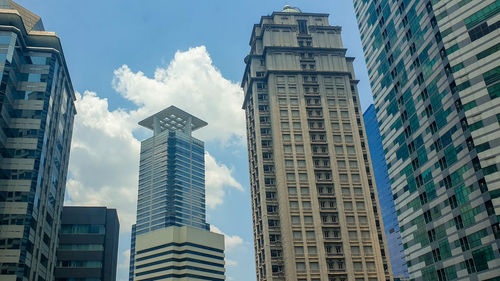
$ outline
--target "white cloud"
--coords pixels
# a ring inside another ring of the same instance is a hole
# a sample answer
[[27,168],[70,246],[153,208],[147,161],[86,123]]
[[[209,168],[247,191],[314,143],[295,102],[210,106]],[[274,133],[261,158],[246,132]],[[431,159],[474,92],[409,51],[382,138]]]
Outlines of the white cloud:
[[129,270],[130,260],[130,249],[128,249],[123,251],[122,250],[121,256],[122,254],[122,259],[120,263],[119,263],[117,267],[122,270],[125,269]]
[[175,105],[208,122],[209,127],[200,131],[200,136],[207,141],[215,140],[227,143],[235,137],[240,143],[244,143],[245,129],[245,117],[242,109],[243,93],[238,83],[234,83],[224,78],[218,70],[213,66],[212,61],[204,46],[192,48],[185,52],[177,52],[167,68],[157,68],[153,78],[146,77],[142,72],[133,72],[125,65],[114,71],[113,87],[116,91],[139,107],[139,109],[131,113],[138,120],[142,117],[148,116],[170,105]]
[[217,163],[215,159],[207,152],[205,154],[206,173],[205,177],[206,183],[206,203],[209,208],[214,208],[218,205],[222,204],[225,193],[225,189],[230,188],[234,188],[238,190],[243,191],[242,185],[234,179],[232,175],[232,171],[226,165]]
[[[207,121],[210,124],[197,135],[201,140],[218,142],[225,145],[231,144],[236,140],[240,144],[244,143],[244,113],[241,109],[242,93],[238,85],[225,79],[213,65],[205,47],[197,47],[184,52],[177,52],[174,58],[167,68],[158,68],[153,78],[146,77],[142,72],[134,73],[125,65],[115,71],[113,86],[123,97],[135,103],[138,108],[110,110],[107,99],[99,97],[96,93],[88,91],[77,95],[76,105],[78,113],[75,119],[66,201],[66,205],[104,205],[111,208],[117,208],[120,220],[122,234],[130,231],[131,224],[135,222],[140,142],[134,137],[133,132],[138,130],[138,121],[170,105],[175,105]],[[208,152],[205,156],[206,166],[206,190],[207,206],[213,208],[223,203],[227,188],[243,190],[242,186],[232,177],[232,170],[222,163],[218,163]]]
[[223,232],[217,227],[213,225],[210,225],[210,231],[216,233],[224,235],[225,241],[225,251],[230,252],[236,248],[244,243],[244,240],[239,236],[235,235],[231,236],[226,234]]
[[137,195],[139,152],[140,143],[132,136],[133,126],[129,119],[129,114],[122,110],[109,111],[107,100],[98,97],[95,93],[86,91],[83,95],[77,94],[77,100],[76,104],[78,113],[75,119],[69,171],[70,175],[67,184],[67,198],[66,205],[102,205],[112,208],[117,208],[122,232],[128,232],[135,218],[135,210]]

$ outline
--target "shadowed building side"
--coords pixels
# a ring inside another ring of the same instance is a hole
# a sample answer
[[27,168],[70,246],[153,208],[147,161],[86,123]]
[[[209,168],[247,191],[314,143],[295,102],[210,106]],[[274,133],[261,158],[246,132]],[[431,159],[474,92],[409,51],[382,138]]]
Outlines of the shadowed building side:
[[109,209],[105,207],[64,207],[62,215],[61,228],[59,236],[59,243],[57,253],[57,263],[55,271],[55,281],[91,280],[110,281],[115,281],[116,277],[118,250],[119,234],[119,221],[116,209]]

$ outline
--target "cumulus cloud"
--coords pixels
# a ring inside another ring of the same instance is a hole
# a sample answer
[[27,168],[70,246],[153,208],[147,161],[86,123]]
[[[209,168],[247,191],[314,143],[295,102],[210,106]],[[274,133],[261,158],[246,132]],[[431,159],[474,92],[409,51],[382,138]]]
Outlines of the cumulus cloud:
[[[122,109],[110,110],[106,98],[99,97],[96,93],[88,91],[77,95],[76,105],[78,113],[75,118],[66,201],[66,205],[104,205],[118,210],[122,233],[128,232],[135,221],[140,143],[132,134],[138,130],[138,121],[170,105],[175,105],[207,121],[209,125],[196,136],[206,141],[212,141],[227,145],[236,141],[244,143],[244,114],[241,108],[242,94],[238,85],[225,79],[213,65],[205,47],[197,47],[184,52],[177,52],[171,63],[165,68],[158,68],[151,79],[140,72],[134,73],[125,65],[115,71],[113,86],[120,95],[134,103],[137,107],[133,109]],[[207,206],[213,208],[223,203],[226,189],[244,190],[242,186],[232,177],[232,170],[225,165],[216,161],[208,152],[205,156],[206,166],[206,190]]]
[[206,183],[206,203],[209,208],[214,208],[218,205],[222,204],[225,193],[225,189],[230,188],[234,188],[238,190],[243,191],[243,186],[232,177],[232,171],[227,166],[223,164],[217,163],[215,159],[207,152],[205,155],[206,173],[205,177]]
[[128,232],[135,218],[135,209],[137,196],[138,169],[140,142],[132,136],[133,123],[129,119],[129,114],[122,110],[109,111],[107,99],[99,98],[96,93],[87,91],[83,95],[77,94],[76,106],[78,111],[74,124],[73,137],[70,159],[69,174],[66,191],[66,205],[100,205],[118,209],[122,231]]
[[239,236],[235,235],[231,236],[226,234],[223,232],[217,227],[213,225],[210,225],[210,231],[216,233],[224,235],[225,245],[225,250],[229,252],[233,251],[235,248],[243,244],[244,240]]
[[132,115],[138,120],[142,117],[148,116],[172,104],[177,106],[208,122],[209,128],[200,131],[200,136],[207,141],[216,140],[225,143],[236,140],[244,144],[245,126],[245,117],[241,108],[243,97],[242,91],[238,83],[234,83],[224,78],[218,70],[213,66],[212,61],[204,46],[192,48],[185,52],[177,52],[167,68],[157,67],[153,78],[149,78],[139,71],[135,72],[125,65],[114,71],[113,87],[116,91],[139,107]]

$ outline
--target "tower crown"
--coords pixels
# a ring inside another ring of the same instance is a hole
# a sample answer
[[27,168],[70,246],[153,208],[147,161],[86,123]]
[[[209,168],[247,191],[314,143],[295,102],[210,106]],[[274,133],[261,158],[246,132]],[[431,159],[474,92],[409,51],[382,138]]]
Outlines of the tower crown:
[[171,131],[183,131],[186,133],[191,134],[191,132],[203,127],[207,125],[206,122],[178,108],[174,106],[171,106],[139,122],[139,125],[149,129],[153,130],[155,135],[156,135],[166,130]]

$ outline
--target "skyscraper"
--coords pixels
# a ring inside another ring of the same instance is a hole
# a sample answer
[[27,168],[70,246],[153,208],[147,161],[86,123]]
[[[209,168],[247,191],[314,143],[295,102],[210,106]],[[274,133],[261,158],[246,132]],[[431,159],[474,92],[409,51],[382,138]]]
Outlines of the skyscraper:
[[55,33],[44,31],[41,18],[12,1],[0,0],[0,71],[2,75],[0,87],[0,236],[0,280],[52,280],[56,258],[57,238],[64,195],[74,116],[76,112],[74,104],[75,96],[59,38]]
[[67,206],[63,208],[61,228],[59,235],[59,243],[57,251],[57,263],[55,271],[55,281],[91,280],[110,281],[115,281],[116,277],[119,233],[119,223],[116,209],[109,209],[105,207],[85,207]]
[[[137,221],[132,230],[132,240],[131,247],[135,252],[131,254],[130,269],[130,280],[142,280],[150,278],[183,278],[187,280],[206,280],[202,278],[215,278],[209,280],[224,280],[224,236],[210,232],[205,217],[204,143],[191,136],[191,132],[207,125],[204,121],[174,106],[170,106],[138,123],[154,132],[153,136],[141,142],[137,212]],[[160,261],[154,258],[165,257]]]
[[328,14],[304,13],[298,9],[286,6],[283,10],[261,18],[260,23],[254,25],[250,41],[251,51],[245,59],[246,67],[242,82],[245,95],[243,107],[246,113],[255,253],[258,280],[323,280],[336,281],[359,280],[391,280],[391,274],[385,239],[362,118],[353,66],[354,58],[346,57],[341,38],[341,28],[328,24]]
[[465,280],[495,280],[500,274],[500,231],[499,226],[500,194],[499,151],[500,137],[500,89],[500,37],[497,30],[500,25],[500,0],[473,1],[434,0],[430,1],[371,1],[353,0],[368,68],[384,150],[410,276],[414,280],[452,280],[458,278]]
[[408,277],[408,270],[406,264],[400,231],[393,198],[391,186],[387,169],[385,162],[385,156],[381,140],[378,121],[377,121],[375,108],[372,103],[363,114],[363,118],[365,123],[365,127],[371,158],[374,164],[373,169],[374,176],[378,193],[378,197],[381,209],[382,218],[384,223],[384,228],[386,236],[390,260],[394,277]]

